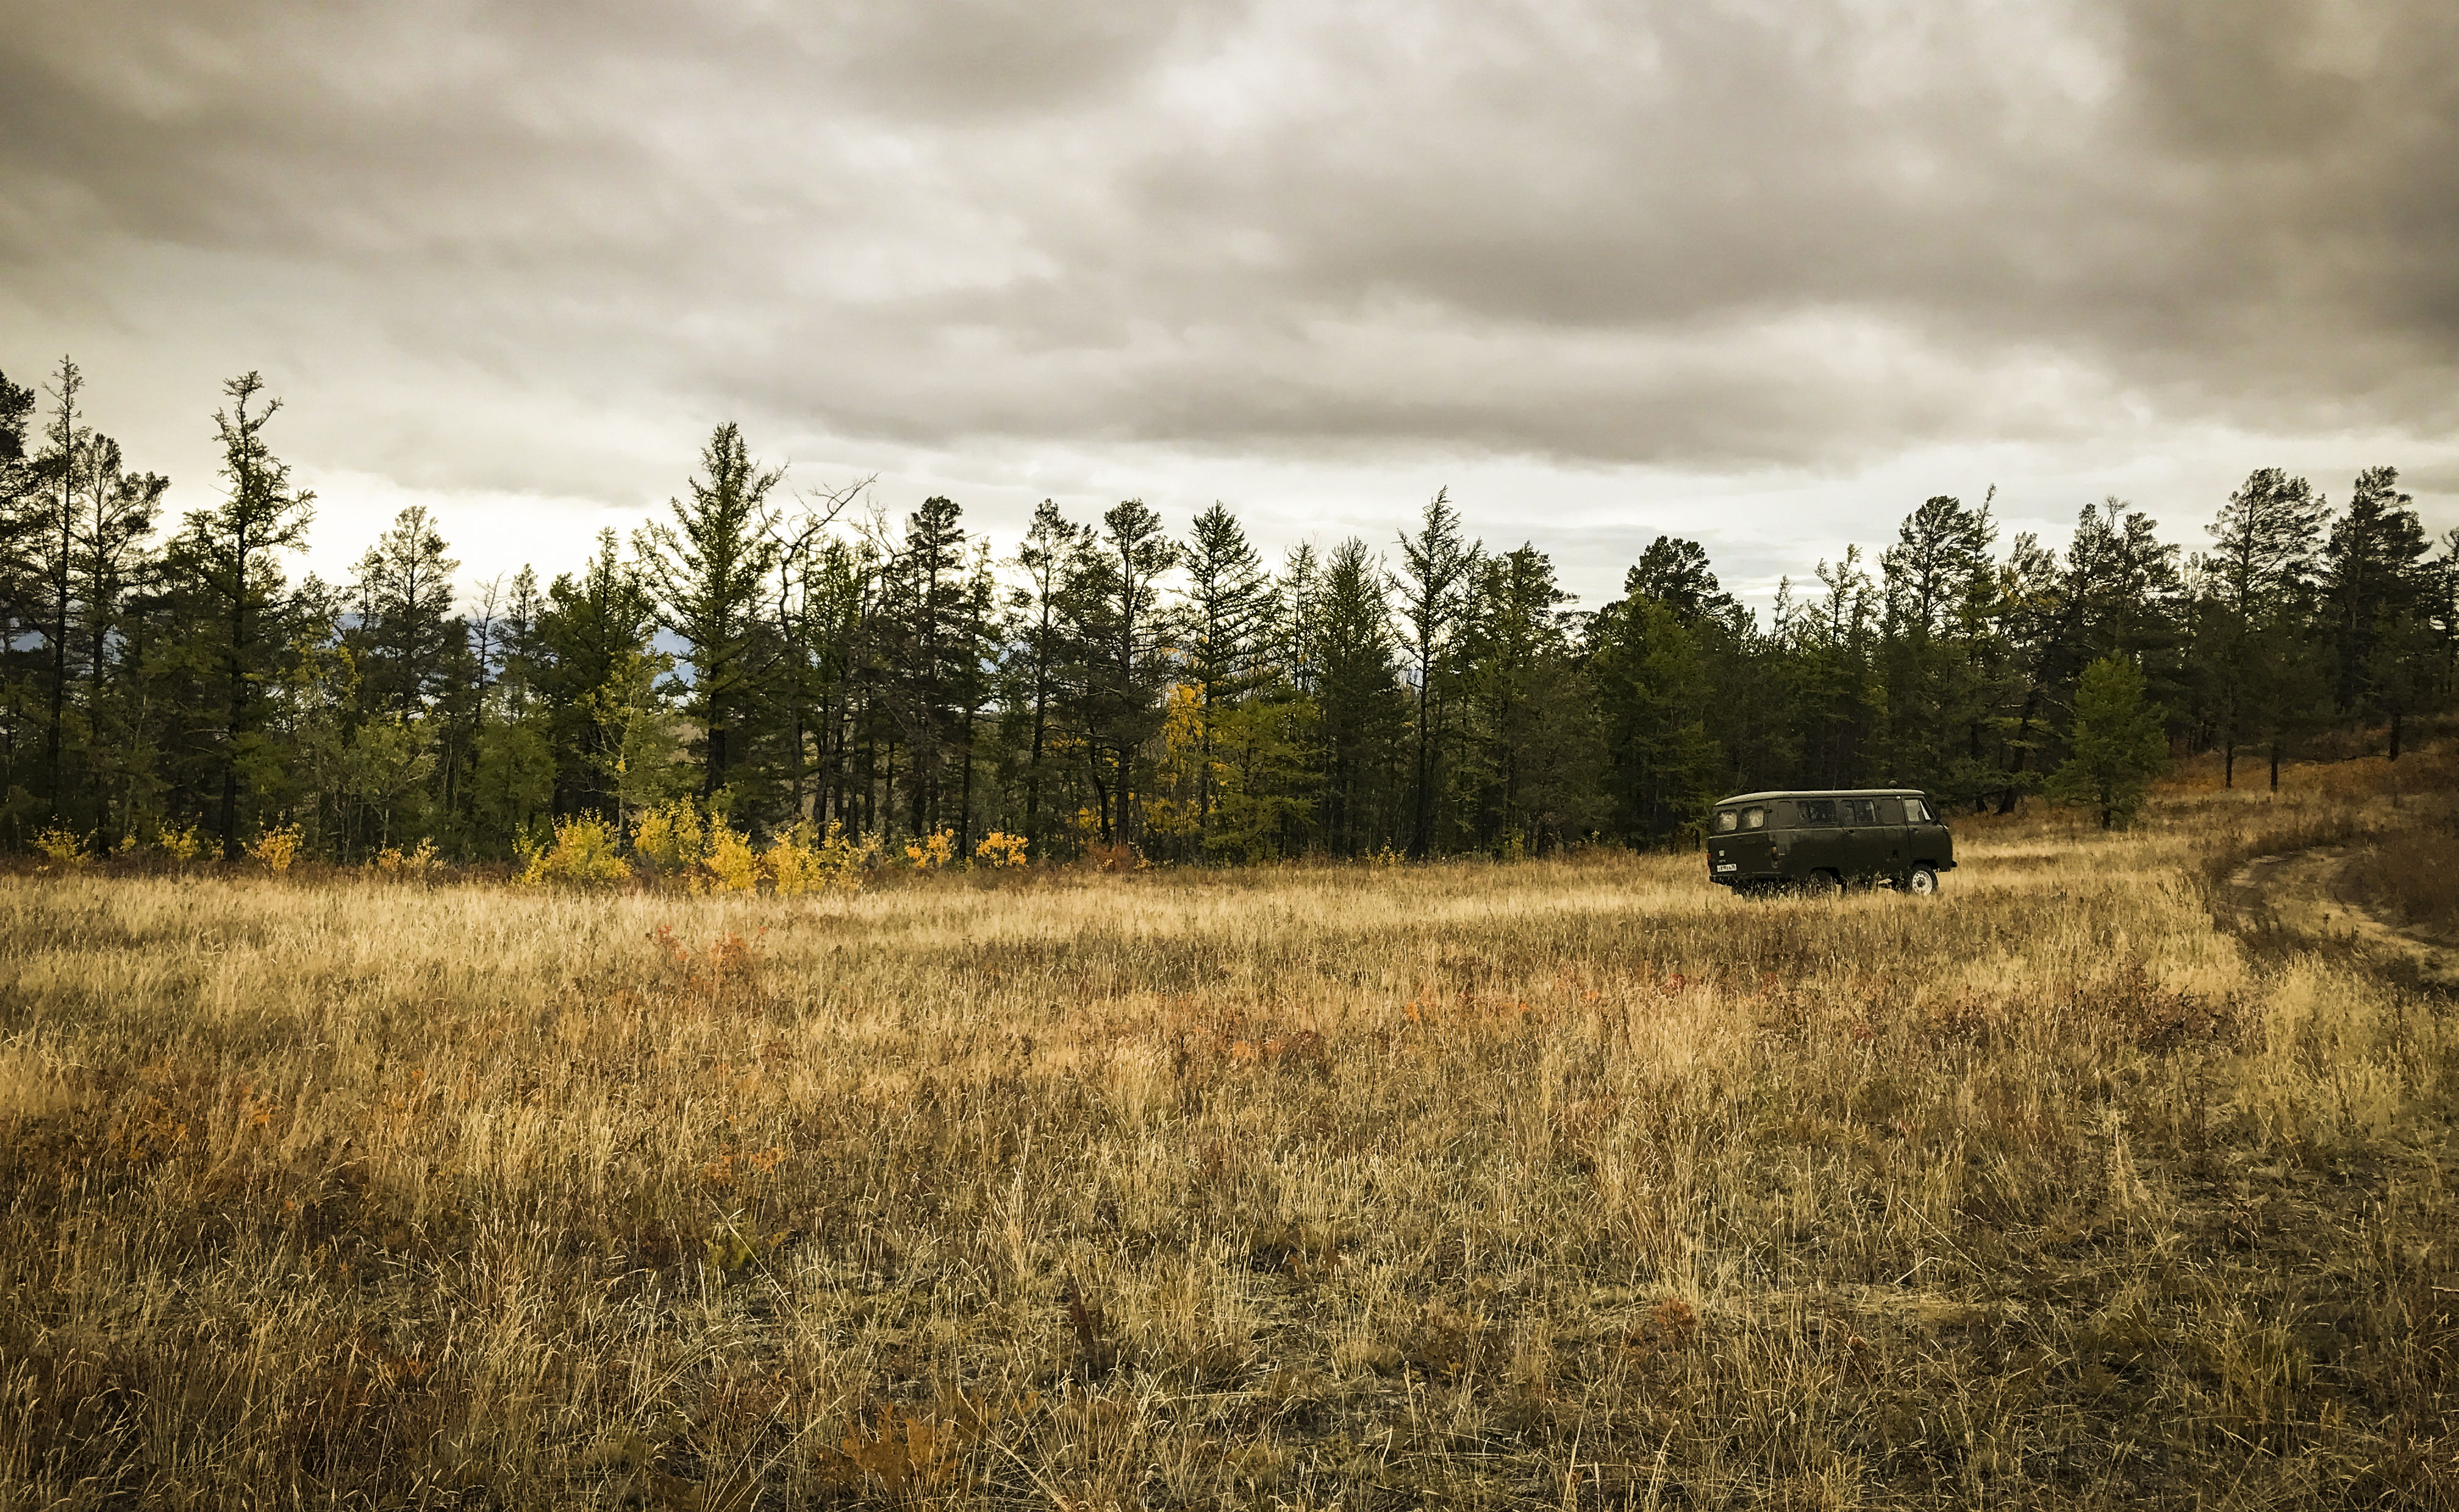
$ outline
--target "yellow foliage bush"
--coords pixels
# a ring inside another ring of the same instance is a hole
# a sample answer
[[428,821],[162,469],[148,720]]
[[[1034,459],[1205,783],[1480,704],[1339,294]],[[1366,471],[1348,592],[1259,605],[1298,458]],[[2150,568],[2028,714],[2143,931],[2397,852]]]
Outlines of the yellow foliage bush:
[[712,828],[704,864],[711,874],[709,889],[714,892],[755,892],[761,873],[760,858],[746,835],[721,823]]
[[1029,841],[1027,837],[994,830],[976,847],[975,854],[977,861],[988,867],[1011,869],[1027,866]]
[[[421,875],[440,870],[441,866],[432,838],[422,839],[416,849],[407,854],[397,848],[388,848],[379,853],[372,864],[379,872],[389,874]],[[521,852],[525,861],[538,853],[537,850],[525,850]]]
[[294,823],[266,830],[259,839],[247,848],[249,855],[277,875],[286,872],[300,851],[302,841],[301,828]]
[[692,799],[684,796],[663,807],[646,809],[635,827],[632,850],[662,875],[684,872],[699,864],[707,854],[707,835],[698,808]]
[[197,827],[192,824],[183,830],[176,832],[166,829],[159,831],[157,838],[157,844],[166,857],[177,863],[184,864],[194,861],[203,850]]
[[857,891],[862,885],[864,872],[878,853],[879,843],[875,837],[850,837],[839,822],[831,820],[823,837],[805,820],[778,838],[767,854],[766,864],[778,896],[797,896],[830,890]]
[[774,840],[763,860],[777,896],[798,896],[821,890],[828,884],[814,847],[809,825],[804,821]]
[[[617,836],[612,826],[597,816],[582,816],[556,823],[553,844],[524,846],[525,866],[517,879],[523,886],[561,885],[587,888],[613,886],[627,878],[630,871],[617,851]],[[422,850],[431,855],[431,847],[422,847]]]
[[65,827],[55,824],[38,833],[34,839],[35,848],[54,864],[74,869],[83,867],[90,858],[87,853],[85,839],[69,830]]
[[916,842],[908,844],[904,849],[908,860],[915,869],[928,872],[945,868],[953,858],[955,850],[953,830],[942,829]]
[[876,834],[850,835],[838,821],[831,820],[816,851],[821,869],[832,885],[846,891],[854,891],[862,885],[864,873],[877,860],[882,843]]

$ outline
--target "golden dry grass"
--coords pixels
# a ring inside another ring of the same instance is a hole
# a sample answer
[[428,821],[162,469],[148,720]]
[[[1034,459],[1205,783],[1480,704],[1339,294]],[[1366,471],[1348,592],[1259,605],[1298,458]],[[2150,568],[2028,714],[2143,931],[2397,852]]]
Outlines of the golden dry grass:
[[0,878],[0,1502],[22,1505],[799,1506],[840,1502],[1038,1506],[2010,1506],[2434,1504],[2459,1488],[2459,1276],[2452,1260],[2454,1033],[2448,1005],[2344,951],[2217,931],[2207,906],[2213,872],[2275,836],[2362,826],[2363,793],[2173,793],[2148,830],[2108,838],[2058,821],[1970,824],[1944,897],[1739,902],[1703,885],[1696,859],[1598,857],[1520,865],[957,880],[813,900],[536,894],[504,888],[89,876]]

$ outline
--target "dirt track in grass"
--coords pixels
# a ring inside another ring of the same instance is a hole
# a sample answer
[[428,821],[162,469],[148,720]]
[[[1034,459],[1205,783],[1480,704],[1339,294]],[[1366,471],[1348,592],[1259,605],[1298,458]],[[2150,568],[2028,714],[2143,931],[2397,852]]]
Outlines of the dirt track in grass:
[[2219,900],[2223,912],[2239,929],[2276,931],[2308,940],[2346,942],[2385,958],[2413,961],[2424,984],[2459,988],[2459,948],[2386,923],[2357,901],[2343,875],[2358,851],[2347,846],[2326,846],[2251,860],[2230,874]]

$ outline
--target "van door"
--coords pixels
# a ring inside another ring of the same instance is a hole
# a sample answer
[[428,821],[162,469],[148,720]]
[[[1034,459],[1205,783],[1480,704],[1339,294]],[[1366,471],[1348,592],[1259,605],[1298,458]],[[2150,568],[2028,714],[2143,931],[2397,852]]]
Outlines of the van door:
[[1951,832],[1923,797],[1905,800],[1907,850],[1911,861],[1942,871],[1951,870],[1955,865]]
[[1886,831],[1881,828],[1876,801],[1868,798],[1846,798],[1839,801],[1844,830],[1841,847],[1848,877],[1867,877],[1885,871],[1888,846]]
[[1833,871],[1840,877],[1850,875],[1837,799],[1803,799],[1794,802],[1796,830],[1792,836],[1784,872],[1789,878],[1804,879],[1820,871]]
[[1885,861],[1882,870],[1887,877],[1900,879],[1907,875],[1910,838],[1905,821],[1906,817],[1904,801],[1899,798],[1881,798],[1876,801],[1881,832],[1885,836]]
[[1770,813],[1765,803],[1718,808],[1713,815],[1708,849],[1712,880],[1742,882],[1763,879],[1775,873],[1775,843],[1769,829]]

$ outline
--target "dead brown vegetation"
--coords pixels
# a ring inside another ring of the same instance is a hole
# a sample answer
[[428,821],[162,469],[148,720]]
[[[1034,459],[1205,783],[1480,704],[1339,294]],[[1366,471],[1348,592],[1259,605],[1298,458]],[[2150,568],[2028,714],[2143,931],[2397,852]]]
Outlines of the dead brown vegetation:
[[1715,1506],[2433,1504],[2459,1490],[2459,1275],[2452,1258],[2449,1008],[2340,951],[2249,950],[2211,921],[2215,858],[2379,818],[2375,795],[2176,792],[2149,830],[2113,838],[2024,818],[1970,825],[1945,897],[1741,902],[1705,887],[1687,857],[1208,874],[1152,871],[774,900],[88,875],[0,878],[0,1498],[25,1504],[781,1507],[817,1504]]

